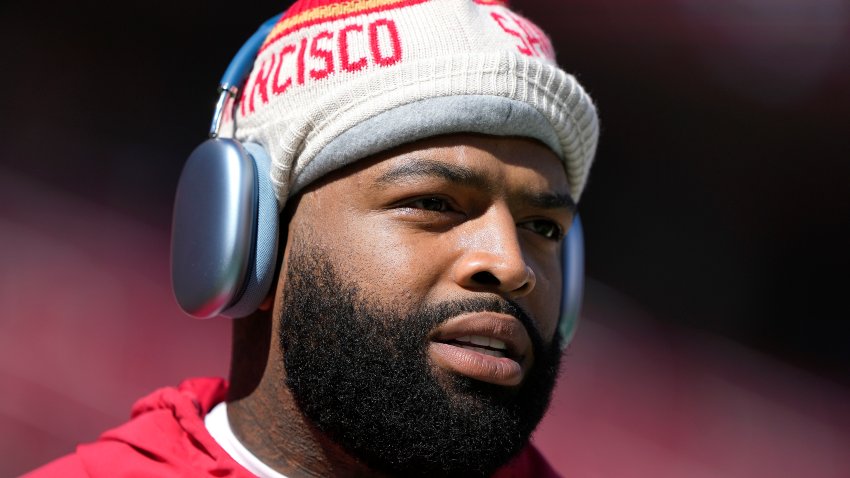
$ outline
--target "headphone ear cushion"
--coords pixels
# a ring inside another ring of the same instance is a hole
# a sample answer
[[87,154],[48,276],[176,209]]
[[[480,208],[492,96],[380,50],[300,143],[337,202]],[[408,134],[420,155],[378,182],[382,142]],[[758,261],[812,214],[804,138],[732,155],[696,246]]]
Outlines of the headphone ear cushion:
[[561,315],[558,326],[558,332],[560,336],[562,350],[566,349],[575,334],[579,318],[584,288],[584,246],[583,231],[580,218],[576,216],[564,242],[562,254],[563,284],[561,303]]
[[270,158],[263,147],[255,143],[243,143],[244,147],[256,164],[258,188],[258,201],[257,216],[254,223],[255,227],[255,243],[253,249],[253,256],[250,261],[242,293],[237,299],[221,313],[226,317],[237,318],[246,316],[254,312],[266,298],[274,278],[278,250],[279,214],[278,204],[270,177]]

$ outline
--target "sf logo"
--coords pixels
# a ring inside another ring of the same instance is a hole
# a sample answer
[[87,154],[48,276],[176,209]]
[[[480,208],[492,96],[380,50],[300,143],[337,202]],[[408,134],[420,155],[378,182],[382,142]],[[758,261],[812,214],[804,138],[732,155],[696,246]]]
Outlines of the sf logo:
[[553,59],[553,53],[552,47],[547,38],[538,27],[529,21],[510,12],[505,11],[503,16],[501,13],[491,12],[492,17],[503,31],[514,38],[517,50],[524,55],[542,57]]

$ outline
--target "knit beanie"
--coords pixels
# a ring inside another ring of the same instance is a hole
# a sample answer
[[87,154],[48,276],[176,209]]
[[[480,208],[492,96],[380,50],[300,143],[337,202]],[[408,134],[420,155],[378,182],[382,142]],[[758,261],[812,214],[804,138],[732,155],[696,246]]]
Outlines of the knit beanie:
[[376,153],[417,140],[439,135],[459,132],[535,138],[545,144],[563,160],[572,197],[577,202],[584,189],[597,144],[598,120],[594,104],[574,77],[558,68],[550,41],[538,27],[497,0],[298,0],[283,14],[261,48],[237,104],[228,107],[220,135],[262,145],[271,157],[270,174],[280,209],[289,197],[329,172]]

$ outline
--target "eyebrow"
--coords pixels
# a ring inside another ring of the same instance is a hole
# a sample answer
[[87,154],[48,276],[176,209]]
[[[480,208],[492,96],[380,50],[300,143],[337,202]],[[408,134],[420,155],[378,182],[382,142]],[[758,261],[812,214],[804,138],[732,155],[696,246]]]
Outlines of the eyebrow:
[[[492,181],[490,181],[487,174],[464,166],[423,159],[416,159],[397,166],[384,173],[376,179],[376,185],[387,185],[417,178],[437,177],[463,187],[469,187],[484,190],[492,190]],[[573,214],[576,210],[576,204],[569,194],[542,192],[524,192],[520,194],[522,200],[539,209],[567,209]]]
[[537,208],[542,209],[568,209],[571,213],[576,214],[577,206],[574,200],[568,194],[550,193],[523,193],[523,199]]
[[429,160],[420,159],[406,162],[386,172],[376,179],[376,183],[386,185],[415,178],[432,177],[438,177],[461,186],[471,187],[481,189],[489,189],[490,182],[485,174],[460,165],[450,164]]

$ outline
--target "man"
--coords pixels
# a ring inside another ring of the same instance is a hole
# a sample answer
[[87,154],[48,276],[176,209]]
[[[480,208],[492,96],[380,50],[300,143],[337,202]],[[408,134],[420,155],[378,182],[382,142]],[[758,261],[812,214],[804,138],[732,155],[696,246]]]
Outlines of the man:
[[546,410],[558,369],[561,349],[569,338],[560,322],[561,254],[595,151],[598,127],[593,105],[576,80],[556,67],[550,42],[537,27],[496,0],[301,1],[285,12],[265,39],[237,101],[225,103],[223,134],[241,140],[262,171],[266,154],[281,222],[275,283],[269,288],[257,279],[213,309],[182,305],[195,315],[249,316],[235,320],[230,380],[193,379],[138,400],[129,422],[30,476],[551,476],[555,474],[527,440]]

